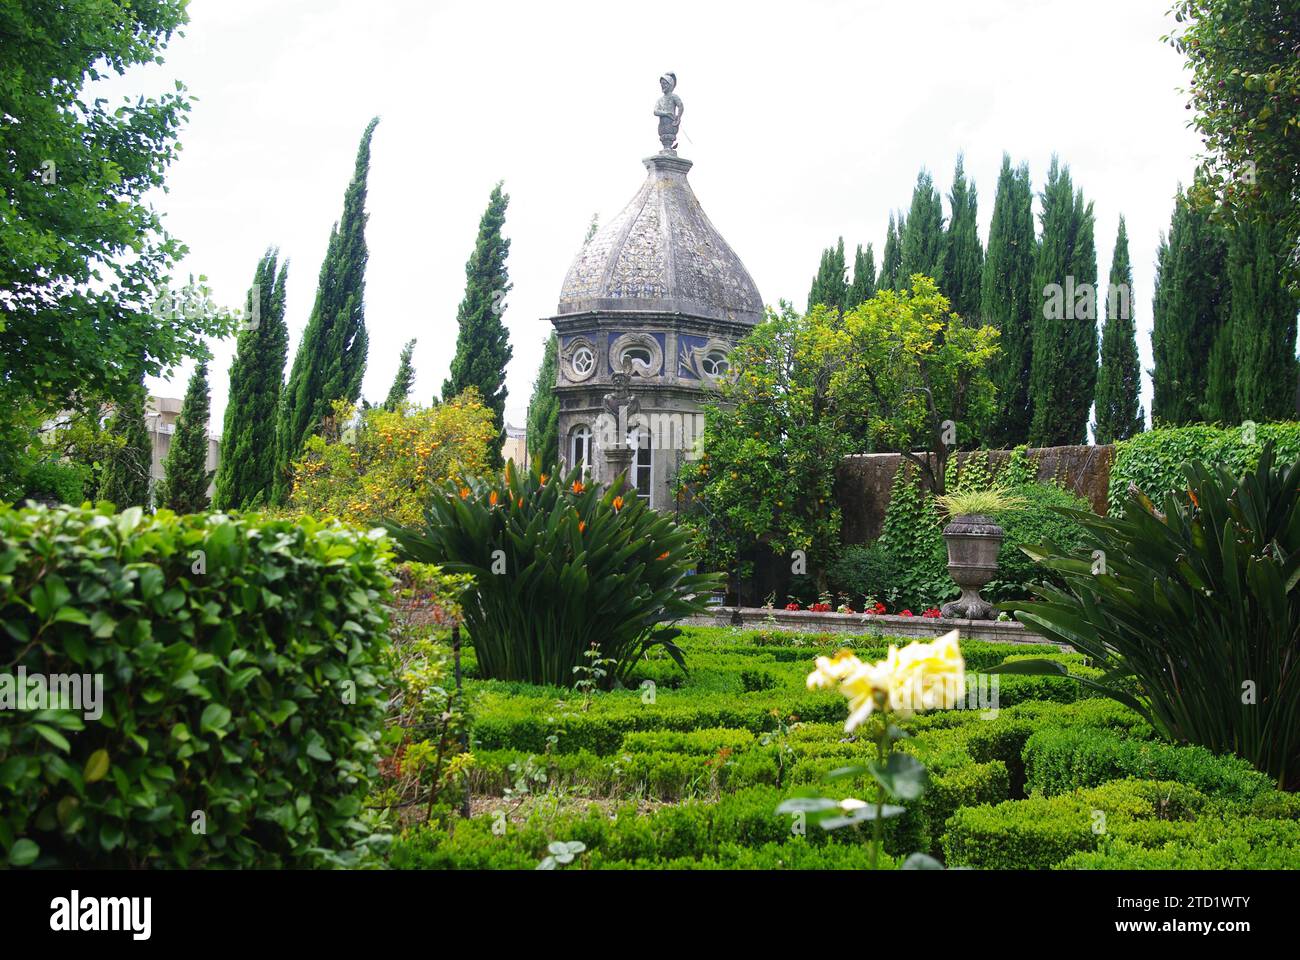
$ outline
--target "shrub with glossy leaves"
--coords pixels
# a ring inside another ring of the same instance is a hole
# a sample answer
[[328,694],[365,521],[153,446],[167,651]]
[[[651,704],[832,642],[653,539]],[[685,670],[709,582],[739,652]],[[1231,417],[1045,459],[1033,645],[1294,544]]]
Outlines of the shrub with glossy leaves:
[[423,528],[389,527],[407,559],[440,564],[447,572],[473,574],[477,587],[464,598],[463,610],[482,677],[570,686],[579,678],[573,668],[588,665],[587,653],[595,646],[601,659],[615,661],[601,685],[622,679],[648,649],[659,644],[681,664],[681,653],[672,641],[679,631],[666,625],[706,609],[707,594],[721,586],[721,577],[693,573],[688,531],[668,516],[653,511],[624,486],[622,477],[606,488],[584,483],[577,471],[564,478],[541,473],[537,466],[523,474],[509,462],[501,475],[447,484],[431,498]]
[[0,864],[87,868],[190,867],[308,867],[355,864],[387,838],[372,833],[362,810],[383,718],[382,651],[387,623],[384,601],[390,588],[381,541],[337,524],[211,515],[176,516],[167,510],[146,518],[138,507],[118,513],[102,508],[0,509],[0,680],[19,675],[89,675],[103,678],[99,704],[62,702],[43,709],[0,709]]

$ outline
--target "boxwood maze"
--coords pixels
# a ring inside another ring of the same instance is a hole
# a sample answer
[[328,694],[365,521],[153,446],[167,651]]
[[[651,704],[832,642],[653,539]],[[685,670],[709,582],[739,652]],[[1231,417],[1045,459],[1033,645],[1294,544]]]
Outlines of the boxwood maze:
[[[852,829],[828,833],[773,812],[781,799],[811,789],[829,770],[865,759],[872,746],[843,733],[846,704],[838,693],[806,690],[804,681],[814,657],[853,644],[864,659],[884,656],[882,640],[692,628],[681,639],[691,672],[686,676],[666,658],[640,663],[626,689],[586,696],[564,688],[471,680],[475,763],[470,774],[476,816],[465,822],[450,816],[408,829],[394,844],[389,862],[397,868],[536,868],[553,842],[580,841],[584,849],[561,869],[608,868],[866,868],[866,845]],[[997,710],[961,709],[914,717],[904,748],[922,759],[930,772],[930,790],[888,824],[885,867],[896,868],[911,851],[926,851],[949,865],[979,868],[1271,868],[1300,866],[1300,801],[1241,760],[1155,740],[1152,729],[1126,706],[1095,697],[1067,678],[1000,676]],[[1023,646],[969,642],[961,644],[970,671],[1026,654]],[[841,796],[865,796],[866,782],[834,781]],[[1086,673],[1081,656],[1058,651],[1050,654]]]

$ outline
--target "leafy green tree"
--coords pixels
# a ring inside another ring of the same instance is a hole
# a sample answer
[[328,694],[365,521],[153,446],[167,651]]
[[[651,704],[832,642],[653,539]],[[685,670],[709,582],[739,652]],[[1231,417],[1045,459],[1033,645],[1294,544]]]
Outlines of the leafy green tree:
[[[493,411],[498,435],[504,437],[504,411],[506,399],[505,370],[513,354],[508,331],[503,322],[504,298],[511,288],[506,263],[511,242],[501,235],[509,198],[499,182],[491,192],[488,205],[480,221],[474,250],[466,266],[466,291],[457,312],[458,332],[456,352],[451,365],[450,377],[443,383],[442,396],[445,401],[471,387],[476,388],[484,405]],[[502,454],[497,443],[488,466],[502,466]]]
[[876,295],[876,276],[873,247],[869,242],[865,249],[859,244],[854,257],[853,280],[847,291],[844,303],[844,310],[850,310]]
[[891,213],[882,257],[880,274],[877,284],[877,290],[898,289],[904,284],[905,278],[902,272],[902,256],[900,236],[905,226],[905,219],[900,215],[897,227],[895,221],[895,215]]
[[981,289],[984,253],[978,234],[978,200],[975,184],[966,180],[963,157],[959,155],[955,168],[952,191],[949,196],[952,213],[944,241],[943,290],[950,300],[953,311],[969,321],[978,317],[981,306]]
[[846,262],[843,238],[839,237],[836,246],[825,249],[822,253],[817,274],[813,277],[808,300],[808,312],[812,312],[815,306],[822,305],[841,310],[847,296],[849,286],[846,277]]
[[922,274],[932,278],[942,287],[944,280],[945,243],[943,210],[941,195],[935,187],[928,171],[922,170],[918,175],[910,210],[904,225],[900,227],[901,268],[900,287],[906,289],[913,275]]
[[1033,312],[1038,302],[1032,291],[1036,246],[1032,209],[1032,195],[1028,166],[1023,164],[1013,170],[1008,154],[1004,154],[990,227],[987,254],[982,271],[980,318],[1000,331],[1000,355],[995,359],[992,373],[997,393],[995,411],[984,433],[984,441],[990,448],[1011,448],[1028,441],[1031,413],[1029,382],[1032,353]]
[[160,317],[149,314],[167,274],[184,249],[166,230],[147,196],[164,183],[190,103],[183,84],[161,97],[98,97],[88,93],[87,84],[158,60],[187,19],[183,0],[54,3],[8,0],[0,5],[0,139],[5,159],[0,165],[0,381],[0,491],[6,488],[41,422],[79,396],[131,402],[141,373],[156,375],[188,356],[205,356],[204,336],[222,336],[230,327],[225,317],[206,313]]
[[118,402],[115,412],[109,423],[109,434],[114,448],[105,467],[99,499],[110,501],[120,510],[135,506],[146,508],[150,506],[152,454],[152,446],[146,424],[146,410],[147,392],[143,383],[139,381],[125,399]]
[[844,414],[831,395],[832,374],[842,365],[848,342],[836,311],[821,306],[802,318],[785,303],[739,343],[733,354],[734,379],[721,383],[719,402],[706,408],[702,456],[683,465],[678,481],[691,492],[699,509],[693,522],[700,528],[704,545],[702,560],[713,568],[730,570],[739,582],[749,578],[752,554],[763,547],[784,558],[797,549],[805,552],[809,573],[824,586],[824,570],[838,546],[841,515],[833,496],[836,465],[854,446]]
[[542,465],[543,469],[550,469],[559,463],[559,437],[558,428],[559,400],[555,391],[559,348],[558,336],[553,332],[546,341],[543,358],[534,384],[526,419],[526,441],[531,461]]
[[1194,201],[1229,222],[1246,221],[1269,224],[1277,233],[1279,266],[1292,285],[1300,281],[1300,18],[1292,0],[1180,0],[1171,10],[1182,27],[1166,40],[1185,56],[1193,78],[1188,92],[1193,124],[1206,143],[1201,174],[1191,192]]
[[209,499],[207,491],[211,477],[207,465],[209,447],[208,430],[210,399],[206,360],[199,362],[189,382],[164,464],[164,476],[157,492],[158,505],[182,514],[201,512],[208,507]]
[[942,495],[949,454],[961,444],[976,438],[972,424],[985,422],[993,407],[994,387],[988,371],[997,352],[998,333],[992,326],[974,326],[958,319],[932,279],[916,274],[908,291],[883,290],[842,319],[849,346],[832,378],[832,395],[841,413],[849,422],[866,421],[876,450],[894,450],[916,465],[930,490]]
[[1281,226],[1242,222],[1232,232],[1228,246],[1227,268],[1231,286],[1231,322],[1236,412],[1241,418],[1261,421],[1293,418],[1295,408],[1297,313],[1300,309],[1300,300],[1287,289],[1283,268],[1287,252]]
[[1040,296],[1039,308],[1033,312],[1030,381],[1032,412],[1029,442],[1036,447],[1085,443],[1089,416],[1093,404],[1098,362],[1098,342],[1095,290],[1097,279],[1093,208],[1072,185],[1068,167],[1062,167],[1053,156],[1044,192],[1040,195],[1042,232],[1036,262],[1031,296]]
[[1140,383],[1140,369],[1135,324],[1132,313],[1132,273],[1125,219],[1121,215],[1113,254],[1106,301],[1101,305],[1105,316],[1100,348],[1101,358],[1097,378],[1094,435],[1096,444],[1106,444],[1127,439],[1143,430],[1143,414],[1139,403]]
[[1230,315],[1230,292],[1226,269],[1227,243],[1223,228],[1213,221],[1208,211],[1188,203],[1181,188],[1177,195],[1169,233],[1160,246],[1157,262],[1152,335],[1153,422],[1172,427],[1198,421],[1204,416],[1207,396],[1209,361],[1217,340]]
[[247,319],[239,336],[229,373],[229,394],[223,422],[222,452],[216,473],[213,506],[220,510],[239,509],[267,503],[271,498],[276,462],[276,428],[289,340],[285,311],[288,262],[278,264],[278,251],[269,248],[259,262],[247,298]]
[[333,227],[321,269],[315,303],[299,345],[283,395],[277,438],[277,462],[273,500],[282,505],[291,488],[291,463],[297,458],[306,439],[329,413],[334,399],[357,402],[367,361],[368,339],[364,315],[365,272],[369,253],[365,237],[367,185],[372,135],[378,122],[377,116],[368,123],[360,142],[352,179],[345,192],[342,218]]
[[412,363],[412,355],[417,341],[413,338],[404,345],[399,358],[399,367],[395,375],[394,381],[383,405],[384,409],[390,411],[396,410],[408,397],[414,383],[415,373]]

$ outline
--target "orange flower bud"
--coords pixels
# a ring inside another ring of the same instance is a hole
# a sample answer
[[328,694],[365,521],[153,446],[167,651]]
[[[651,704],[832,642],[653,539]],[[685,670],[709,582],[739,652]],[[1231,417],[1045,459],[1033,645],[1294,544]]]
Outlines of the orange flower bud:
[[585,490],[585,485],[579,480],[575,480],[571,486],[572,492],[575,494],[582,494]]
[[499,496],[497,491],[493,490],[489,496],[489,501],[490,505],[495,506],[499,500]]

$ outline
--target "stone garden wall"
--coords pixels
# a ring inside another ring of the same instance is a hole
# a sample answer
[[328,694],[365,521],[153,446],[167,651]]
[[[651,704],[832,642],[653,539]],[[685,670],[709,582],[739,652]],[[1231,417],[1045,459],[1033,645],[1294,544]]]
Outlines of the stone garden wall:
[[[844,458],[837,472],[836,497],[843,515],[842,540],[846,543],[870,543],[880,536],[891,487],[901,458],[897,453],[855,455]],[[1106,513],[1109,478],[1115,452],[1114,445],[1093,446],[1080,445],[1030,449],[1028,453],[1038,465],[1038,481],[1060,480],[1069,489],[1089,501],[1093,510],[1102,516]],[[1004,465],[1011,451],[989,451],[987,455],[994,471]],[[971,454],[963,452],[957,455],[961,463]]]

